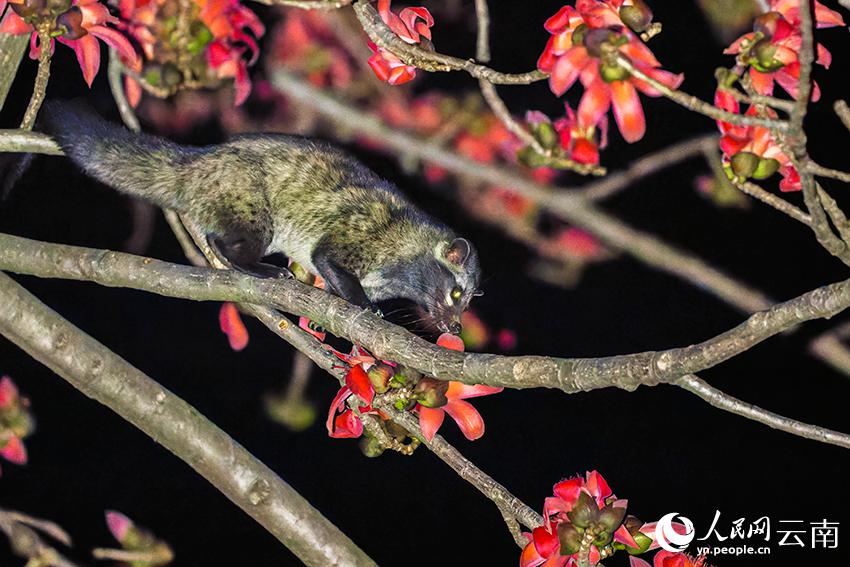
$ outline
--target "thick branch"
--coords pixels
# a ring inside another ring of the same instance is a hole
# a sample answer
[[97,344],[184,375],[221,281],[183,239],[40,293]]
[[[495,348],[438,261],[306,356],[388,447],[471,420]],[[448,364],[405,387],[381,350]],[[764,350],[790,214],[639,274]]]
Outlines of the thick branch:
[[191,406],[64,319],[4,274],[0,274],[0,333],[61,376],[82,392],[107,406],[181,458],[271,533],[308,565],[321,566],[375,565],[371,559],[279,477]]
[[765,339],[807,320],[830,317],[850,306],[850,280],[822,287],[753,315],[735,328],[701,343],[687,347],[609,357],[568,359],[540,356],[504,356],[449,351],[422,339],[335,296],[293,280],[258,279],[234,271],[212,270],[182,266],[122,253],[45,243],[8,235],[0,235],[0,269],[42,277],[56,277],[98,282],[103,285],[134,288],[168,296],[199,300],[232,301],[270,305],[288,312],[308,317],[333,333],[363,346],[380,358],[397,361],[440,379],[513,388],[547,387],[560,389],[568,393],[612,386],[632,391],[639,386],[671,382],[684,375],[707,369],[749,349]]

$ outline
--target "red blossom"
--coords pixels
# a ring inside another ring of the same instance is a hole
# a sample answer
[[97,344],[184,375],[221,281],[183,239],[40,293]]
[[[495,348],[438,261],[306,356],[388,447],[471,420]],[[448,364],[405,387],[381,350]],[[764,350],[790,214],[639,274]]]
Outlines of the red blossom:
[[[436,408],[427,408],[421,405],[416,406],[419,416],[419,424],[424,437],[430,441],[440,428],[447,413],[451,416],[467,439],[471,441],[481,438],[485,431],[485,425],[480,413],[465,399],[493,394],[501,392],[504,388],[481,385],[472,386],[453,381],[450,381],[445,395],[448,401],[444,406]],[[455,335],[445,333],[439,337],[437,344],[451,350],[464,351],[463,341]]]
[[[730,54],[737,54],[742,62],[749,65],[749,72],[753,88],[762,95],[773,95],[775,82],[792,96],[797,97],[800,70],[799,53],[802,43],[799,15],[799,2],[795,0],[769,0],[770,11],[756,18],[753,32],[743,35],[732,43],[723,53]],[[819,2],[814,2],[814,15],[818,29],[844,25],[841,15],[825,7]],[[817,63],[828,68],[831,62],[831,53],[819,43],[817,49]],[[817,101],[820,97],[820,90],[816,82],[813,82],[812,100]]]
[[[789,157],[784,153],[768,128],[760,126],[749,126],[737,125],[718,120],[718,126],[722,134],[720,144],[724,163],[731,171],[733,175],[743,178],[765,179],[777,171],[783,176],[779,186],[781,191],[796,191],[801,189],[800,178]],[[738,114],[740,113],[740,105],[729,92],[719,88],[715,94],[715,105],[724,110]],[[750,116],[758,115],[756,106],[751,106],[744,114]],[[775,118],[775,113],[766,110],[768,117]]]
[[[605,508],[625,508],[628,502],[624,500],[617,500],[605,479],[596,471],[590,471],[583,477],[576,477],[559,482],[553,488],[553,496],[545,499],[543,513],[544,525],[536,528],[530,533],[524,534],[530,542],[524,547],[520,557],[520,567],[535,567],[542,564],[546,567],[573,565],[577,558],[577,553],[562,552],[558,526],[571,524],[569,515],[581,501],[582,494],[589,496],[592,507]],[[639,547],[625,525],[619,525],[613,535],[613,540],[629,547]],[[602,558],[596,545],[590,547],[590,564],[595,565]]]
[[375,393],[374,389],[362,364],[358,364],[351,367],[345,377],[345,385],[338,391],[331,404],[326,422],[326,428],[330,437],[337,438],[359,438],[363,432],[363,425],[360,419],[353,410],[347,407],[346,401],[353,393],[368,403],[358,409],[361,414],[379,413],[370,406]]
[[281,64],[305,74],[309,82],[318,87],[346,88],[351,82],[353,73],[349,56],[338,40],[335,33],[328,20],[321,11],[307,10],[293,10],[286,13],[285,19],[275,33],[272,48],[274,64]]
[[652,566],[645,560],[635,557],[630,557],[630,567],[709,567],[704,556],[695,558],[683,553],[679,553],[662,550],[657,553],[654,557]]
[[[607,135],[608,123],[607,116],[602,116],[598,123],[592,124],[585,123],[572,109],[569,104],[565,104],[566,115],[554,122],[554,128],[558,132],[560,145],[570,159],[583,164],[599,164],[599,150],[607,147]],[[597,143],[597,133],[599,138]]]
[[538,61],[538,69],[550,74],[549,85],[557,96],[563,95],[578,79],[585,88],[578,110],[578,122],[587,127],[599,124],[612,106],[618,128],[626,141],[634,142],[642,138],[645,132],[645,117],[637,92],[654,97],[661,96],[660,92],[644,82],[633,77],[623,68],[603,57],[603,53],[613,48],[629,59],[637,69],[671,88],[677,88],[683,80],[683,74],[676,75],[660,69],[660,64],[649,49],[624,25],[619,14],[620,8],[631,3],[621,0],[577,0],[575,7],[565,6],[545,23],[544,27],[552,35]]
[[[113,27],[120,21],[110,14],[106,6],[95,0],[73,0],[71,7],[64,12],[55,14],[52,24],[50,45],[45,47],[54,50],[53,38],[74,50],[86,82],[90,87],[100,67],[100,40],[115,49],[124,64],[134,69],[140,66],[139,56],[126,37]],[[30,58],[37,59],[42,48],[34,24],[41,22],[45,16],[39,13],[29,14],[29,3],[22,0],[0,0],[0,13],[6,12],[0,21],[0,33],[23,34],[30,34]],[[11,9],[6,10],[7,3],[11,5]]]
[[[405,42],[412,44],[423,44],[423,48],[430,49],[431,29],[434,23],[433,17],[425,7],[415,7],[405,8],[397,15],[390,10],[391,0],[378,0],[378,13],[386,25]],[[393,85],[398,85],[408,82],[416,76],[416,68],[405,64],[402,60],[392,53],[376,45],[370,41],[369,46],[375,54],[367,61],[379,79]]]

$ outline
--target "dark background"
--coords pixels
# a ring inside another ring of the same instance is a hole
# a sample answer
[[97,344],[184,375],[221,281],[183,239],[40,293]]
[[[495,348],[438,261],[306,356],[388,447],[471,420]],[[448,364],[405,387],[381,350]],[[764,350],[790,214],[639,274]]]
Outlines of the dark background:
[[[217,326],[217,304],[189,302],[91,284],[15,277],[51,307],[198,408],[290,483],[376,560],[383,565],[516,565],[518,553],[495,507],[424,448],[410,458],[388,453],[374,461],[362,457],[355,441],[328,439],[321,421],[302,434],[292,434],[263,416],[261,396],[280,386],[290,370],[291,348],[250,320],[251,345],[242,353],[232,353]],[[686,391],[664,385],[630,393],[609,389],[571,396],[549,390],[511,391],[474,401],[487,422],[487,435],[475,444],[465,441],[449,419],[441,431],[478,465],[538,511],[556,480],[594,469],[601,471],[620,497],[628,498],[631,512],[648,521],[674,511],[692,518],[701,538],[716,510],[722,511],[720,529],[728,533],[733,519],[769,515],[776,529],[778,520],[837,521],[848,529],[847,450],[802,439],[714,409]],[[113,544],[103,522],[103,509],[119,509],[172,543],[178,565],[298,565],[281,545],[174,456],[97,403],[86,398],[5,340],[0,339],[0,373],[9,373],[32,402],[39,429],[27,442],[31,461],[25,468],[3,463],[0,504],[59,522],[73,534],[79,558],[91,547]],[[592,267],[576,289],[567,290],[537,283],[523,274],[530,252],[428,192],[420,178],[403,176],[393,159],[354,149],[368,164],[403,187],[419,203],[469,236],[478,245],[487,279],[476,309],[488,323],[518,331],[518,352],[562,356],[600,356],[680,346],[708,338],[740,322],[744,316],[707,293],[627,257]],[[627,222],[690,250],[780,300],[846,277],[846,268],[820,248],[807,228],[758,203],[746,211],[715,208],[694,191],[693,178],[707,169],[699,159],[650,177],[604,205]],[[806,354],[809,339],[836,323],[815,321],[792,333],[774,338],[700,376],[726,392],[779,413],[842,431],[850,431],[847,408],[850,380]],[[53,242],[119,249],[132,228],[126,199],[83,176],[63,158],[41,157],[0,208],[0,231]],[[688,2],[663,2],[653,7],[666,29],[651,45],[667,69],[687,72],[683,88],[708,100],[712,96],[714,67],[730,62],[699,12]],[[532,66],[547,37],[540,24],[560,7],[560,2],[492,2],[494,67],[523,72]],[[846,29],[819,32],[836,59],[830,74],[816,70],[825,95],[808,116],[812,153],[820,163],[846,169],[848,135],[830,110],[848,70]],[[649,132],[642,142],[629,147],[615,134],[602,162],[614,170],[651,151],[715,126],[667,101],[643,98]],[[850,556],[840,533],[838,550],[823,553],[779,547],[773,533],[770,558],[715,557],[716,565],[839,564]],[[59,45],[48,97],[66,98],[87,93],[70,50]],[[513,111],[537,108],[558,116],[562,106],[542,84],[501,89]],[[457,24],[441,26],[438,19],[433,38],[440,51],[466,56],[474,51],[473,34]],[[29,97],[35,65],[27,59],[2,117],[3,127],[15,126]],[[181,252],[164,221],[158,218],[150,256],[182,263]],[[338,386],[317,371],[309,393],[323,413]],[[419,88],[474,89],[474,82],[462,74],[428,77]],[[111,113],[105,72],[100,73],[90,97],[103,113]],[[0,565],[22,565],[0,539]],[[216,128],[199,129],[197,143],[217,141]],[[825,184],[841,201],[842,185],[827,180]],[[606,564],[627,565],[619,556]]]

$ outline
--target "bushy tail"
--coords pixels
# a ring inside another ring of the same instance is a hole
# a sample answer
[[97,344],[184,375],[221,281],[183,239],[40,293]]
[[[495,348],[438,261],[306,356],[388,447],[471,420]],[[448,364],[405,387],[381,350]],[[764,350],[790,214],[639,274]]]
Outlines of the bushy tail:
[[144,134],[138,134],[103,119],[84,103],[48,101],[40,113],[40,129],[53,137],[68,157],[92,177],[120,191],[149,200],[162,207],[184,210],[182,195],[186,165],[202,150],[180,146],[164,139]]

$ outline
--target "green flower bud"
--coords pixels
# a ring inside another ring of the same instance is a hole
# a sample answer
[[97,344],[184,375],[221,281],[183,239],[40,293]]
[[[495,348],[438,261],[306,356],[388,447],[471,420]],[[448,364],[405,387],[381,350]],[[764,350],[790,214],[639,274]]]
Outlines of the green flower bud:
[[776,159],[768,158],[761,158],[755,170],[752,174],[752,178],[759,180],[762,180],[770,177],[779,169],[780,163]]
[[631,74],[625,68],[615,64],[602,63],[599,67],[600,74],[602,78],[607,84],[615,81],[627,79]]
[[372,366],[367,373],[370,381],[376,393],[385,393],[390,388],[390,381],[394,374],[394,368],[384,363],[379,363],[379,364]]
[[577,500],[573,508],[567,515],[573,525],[579,528],[585,529],[596,523],[599,516],[599,509],[594,499],[584,491],[581,491]]
[[762,158],[751,152],[742,151],[731,157],[731,168],[736,176],[747,179],[751,177],[756,170]]
[[424,377],[419,380],[414,390],[414,396],[417,402],[425,407],[432,408],[443,407],[448,401],[445,395],[449,385],[448,381],[443,381],[428,377]]
[[593,541],[594,545],[600,548],[604,547],[610,544],[613,540],[613,533],[606,530],[601,530],[596,536]]
[[76,40],[81,38],[88,34],[87,30],[82,27],[83,16],[81,10],[75,6],[58,16],[57,23],[63,30],[62,36],[66,39],[71,40]]
[[631,555],[639,555],[648,551],[653,542],[652,538],[642,532],[638,531],[636,533],[632,533],[632,537],[638,545],[638,548],[624,546],[627,553]]
[[360,449],[364,456],[371,458],[379,457],[385,450],[385,449],[378,440],[373,437],[364,435],[361,439],[359,445]]
[[631,6],[622,6],[619,11],[620,18],[629,28],[638,33],[642,32],[647,30],[652,22],[653,14],[650,8],[641,0],[634,0]]
[[558,143],[560,137],[550,122],[542,122],[539,124],[532,127],[532,131],[535,137],[540,143],[542,147],[548,150],[554,148]]
[[772,72],[784,67],[784,63],[774,57],[778,48],[767,39],[762,39],[753,46],[751,52],[752,56],[749,61],[751,65],[761,72]]
[[597,521],[599,525],[603,526],[605,531],[613,533],[623,522],[626,515],[626,509],[622,507],[616,507],[608,505],[599,512],[599,516]]
[[583,38],[583,43],[591,56],[596,57],[601,57],[607,49],[609,50],[618,43],[618,34],[606,28],[596,28],[588,31]]
[[773,11],[762,14],[755,18],[753,28],[755,32],[760,33],[765,37],[770,38],[773,36],[776,30],[777,24],[783,17],[781,13]]
[[578,529],[573,525],[569,523],[562,523],[558,525],[557,532],[560,544],[560,555],[570,555],[578,552],[580,547],[583,536],[583,530]]
[[581,24],[573,31],[572,40],[572,46],[579,46],[584,44],[585,36],[589,30],[588,26],[585,24]]
[[525,146],[517,152],[517,158],[520,163],[528,167],[534,168],[541,167],[547,164],[547,160],[546,156],[542,155],[529,146]]

